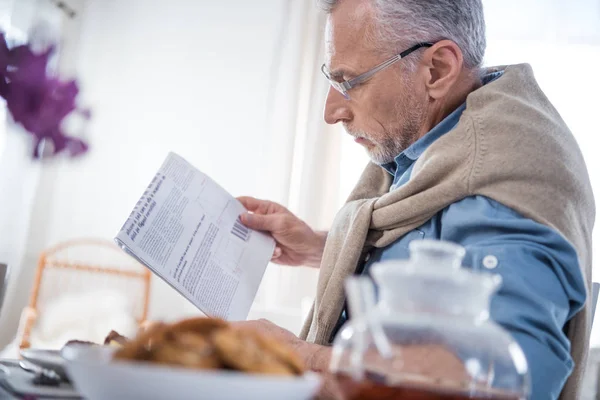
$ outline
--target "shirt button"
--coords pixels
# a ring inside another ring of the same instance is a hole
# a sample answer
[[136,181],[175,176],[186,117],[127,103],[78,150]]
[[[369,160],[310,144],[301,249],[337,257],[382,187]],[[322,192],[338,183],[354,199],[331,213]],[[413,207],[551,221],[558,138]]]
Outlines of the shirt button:
[[371,256],[370,252],[369,252],[365,255],[364,262],[368,262],[370,260]]
[[496,256],[490,255],[486,255],[483,259],[482,263],[485,268],[491,270],[497,268],[499,262]]

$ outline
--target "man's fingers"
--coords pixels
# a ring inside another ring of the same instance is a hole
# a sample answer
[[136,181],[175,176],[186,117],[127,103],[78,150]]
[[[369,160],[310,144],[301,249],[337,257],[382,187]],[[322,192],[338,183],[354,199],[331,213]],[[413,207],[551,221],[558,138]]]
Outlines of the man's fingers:
[[251,197],[247,197],[239,197],[238,199],[247,210],[254,213],[259,214],[271,214],[278,210],[279,206],[275,203],[266,200],[262,200]]
[[240,216],[241,221],[244,225],[251,229],[268,232],[273,232],[277,227],[277,219],[281,217],[278,216],[268,215],[255,214],[245,213]]
[[237,198],[240,202],[248,211],[259,214],[271,214],[279,212],[284,212],[288,210],[279,204],[271,201],[258,199],[248,196],[242,196]]
[[264,201],[262,201],[252,197],[247,196],[243,196],[237,198],[248,211],[252,211],[253,212],[259,209]]

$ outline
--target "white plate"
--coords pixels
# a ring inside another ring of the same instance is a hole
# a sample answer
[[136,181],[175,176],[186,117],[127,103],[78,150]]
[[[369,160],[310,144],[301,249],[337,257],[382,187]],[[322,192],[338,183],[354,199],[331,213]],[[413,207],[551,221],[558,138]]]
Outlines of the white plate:
[[283,377],[246,374],[226,371],[212,372],[160,366],[148,364],[110,361],[114,348],[102,347],[89,348],[72,346],[63,350],[68,373],[73,383],[80,393],[88,400],[137,399],[200,400],[228,399],[267,400],[307,400],[312,398],[320,387],[320,377],[316,374],[308,373],[301,377]]

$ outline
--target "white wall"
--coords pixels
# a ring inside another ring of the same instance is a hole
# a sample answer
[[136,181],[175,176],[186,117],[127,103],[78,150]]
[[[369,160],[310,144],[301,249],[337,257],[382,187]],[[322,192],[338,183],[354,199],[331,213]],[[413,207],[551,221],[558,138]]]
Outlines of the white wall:
[[[78,161],[58,161],[46,166],[43,172],[25,259],[19,278],[19,293],[5,311],[8,315],[2,329],[14,327],[20,311],[27,300],[36,260],[40,250],[60,241],[77,237],[101,237],[112,239],[168,152],[172,150],[180,154],[212,177],[234,195],[269,196],[269,176],[264,173],[267,158],[262,150],[268,133],[266,111],[273,54],[281,19],[282,1],[274,0],[217,2],[206,0],[89,0],[82,18],[78,52],[72,69],[81,80],[84,97],[93,110],[93,120],[87,133],[91,148],[89,155]],[[164,283],[155,280],[151,300],[151,318],[171,319],[198,312]]]
[[[173,1],[153,0],[107,1],[95,0],[90,3],[85,15],[78,67],[86,97],[96,112],[89,136],[92,148],[88,157],[79,164],[64,163],[54,187],[54,205],[48,212],[46,243],[83,235],[113,237],[169,150],[179,153],[234,194],[254,194],[269,177],[261,175],[261,153],[266,135],[266,110],[270,69],[280,15],[279,1],[263,0],[259,3],[240,0],[225,2],[179,0]],[[151,309],[153,318],[167,318],[195,310],[165,285],[156,282]]]

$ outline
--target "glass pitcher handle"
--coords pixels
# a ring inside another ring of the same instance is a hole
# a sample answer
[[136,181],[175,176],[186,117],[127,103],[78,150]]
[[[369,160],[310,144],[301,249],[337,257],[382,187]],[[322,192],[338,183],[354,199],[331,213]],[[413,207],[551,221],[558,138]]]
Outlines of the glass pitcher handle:
[[366,317],[368,310],[366,309],[365,296],[362,280],[364,278],[351,276],[347,278],[345,282],[345,288],[348,305],[352,321],[353,332],[352,339],[352,345],[350,355],[350,373],[355,380],[362,379],[364,374],[363,363],[363,358],[368,346],[368,326],[366,321]]
[[360,283],[365,305],[367,311],[365,315],[368,327],[372,335],[375,346],[382,357],[387,359],[393,357],[391,345],[384,331],[380,319],[375,318],[376,304],[376,294],[374,282],[370,278],[362,277]]
[[375,316],[376,306],[376,296],[374,283],[370,278],[364,277],[352,276],[347,279],[345,285],[351,317],[354,323],[355,333],[355,341],[351,357],[351,361],[353,369],[362,363],[362,357],[367,349],[368,334],[371,334],[375,347],[382,357],[387,359],[392,357],[392,348],[379,320]]

